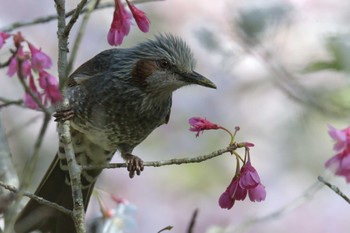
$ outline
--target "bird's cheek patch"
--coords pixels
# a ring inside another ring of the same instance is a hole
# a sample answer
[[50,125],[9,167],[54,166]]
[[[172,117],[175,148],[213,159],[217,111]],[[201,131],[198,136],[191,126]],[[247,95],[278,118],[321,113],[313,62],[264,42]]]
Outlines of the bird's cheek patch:
[[132,72],[132,78],[134,82],[141,85],[145,85],[147,77],[148,77],[154,73],[157,69],[157,65],[155,61],[151,60],[139,60],[136,64]]

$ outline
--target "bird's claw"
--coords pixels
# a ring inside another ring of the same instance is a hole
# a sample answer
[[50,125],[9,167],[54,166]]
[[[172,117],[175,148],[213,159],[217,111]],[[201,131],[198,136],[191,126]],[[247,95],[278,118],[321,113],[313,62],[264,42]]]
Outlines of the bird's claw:
[[144,170],[143,160],[136,156],[131,154],[127,154],[125,157],[127,162],[127,169],[129,172],[129,177],[132,178],[135,176],[135,172],[138,176],[139,175],[142,173],[140,172]]
[[58,122],[58,121],[62,122],[72,119],[74,115],[74,111],[71,109],[67,109],[69,110],[60,110],[54,113],[53,116],[55,117],[55,121]]

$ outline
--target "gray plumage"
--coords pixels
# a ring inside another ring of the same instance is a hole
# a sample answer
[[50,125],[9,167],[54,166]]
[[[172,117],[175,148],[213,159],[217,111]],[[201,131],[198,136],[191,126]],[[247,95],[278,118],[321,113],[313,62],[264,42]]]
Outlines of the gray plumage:
[[[92,58],[81,66],[69,77],[64,93],[68,98],[74,114],[71,120],[72,141],[77,160],[81,164],[104,164],[109,162],[115,152],[119,151],[129,165],[130,178],[134,176],[135,172],[139,175],[143,168],[142,160],[131,154],[134,148],[139,144],[157,127],[168,122],[170,114],[172,99],[172,92],[185,85],[194,84],[215,88],[213,83],[194,71],[195,63],[192,52],[182,39],[169,35],[160,35],[153,40],[149,40],[129,49],[112,49],[104,51]],[[15,230],[19,233],[39,228],[45,232],[75,232],[72,220],[68,217],[34,202],[31,200],[18,219]],[[36,194],[71,209],[72,201],[64,150],[60,144],[58,155],[39,187]],[[82,180],[85,208],[86,208],[96,179],[102,170],[83,170],[82,175]],[[27,224],[23,224],[30,214],[38,208],[46,209],[47,214]],[[57,188],[54,192],[47,189],[54,189],[52,183],[56,183]]]

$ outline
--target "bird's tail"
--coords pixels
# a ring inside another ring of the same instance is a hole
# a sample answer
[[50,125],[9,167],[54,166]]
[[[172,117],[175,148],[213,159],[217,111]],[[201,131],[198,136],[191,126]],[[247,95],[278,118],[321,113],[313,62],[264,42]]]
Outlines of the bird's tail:
[[[15,224],[15,233],[27,233],[36,230],[41,230],[42,232],[61,233],[74,233],[75,231],[74,223],[71,217],[55,209],[39,203],[31,199],[19,215]],[[60,165],[60,161],[57,155],[48,170],[35,193],[38,196],[71,210],[73,209],[73,204],[71,186],[67,184],[66,180],[68,176],[68,172],[61,169]],[[95,181],[88,186],[82,189],[85,209],[86,210]]]

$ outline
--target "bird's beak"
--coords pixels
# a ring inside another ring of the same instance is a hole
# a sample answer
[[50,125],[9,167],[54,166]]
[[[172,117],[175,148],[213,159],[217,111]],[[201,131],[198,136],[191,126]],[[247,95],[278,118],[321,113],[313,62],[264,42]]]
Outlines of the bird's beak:
[[216,89],[217,88],[215,84],[211,81],[200,74],[194,71],[190,73],[188,73],[182,74],[186,82],[203,86]]

